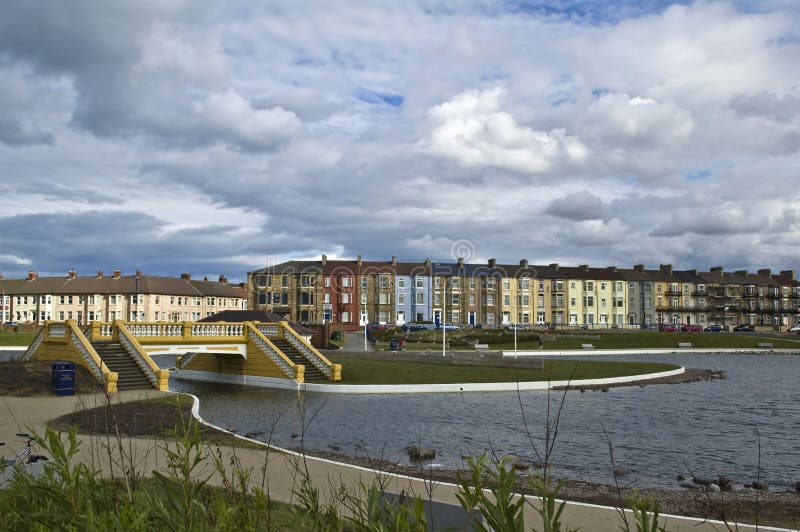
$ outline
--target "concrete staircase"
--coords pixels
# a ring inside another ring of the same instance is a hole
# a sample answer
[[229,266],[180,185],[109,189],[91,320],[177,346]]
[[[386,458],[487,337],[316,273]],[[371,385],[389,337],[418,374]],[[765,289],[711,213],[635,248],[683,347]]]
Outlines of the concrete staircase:
[[327,377],[309,361],[287,341],[282,338],[273,337],[269,337],[270,341],[281,351],[296,364],[305,366],[305,371],[304,378],[305,382],[311,382],[326,381]]
[[153,385],[143,371],[127,353],[119,342],[108,342],[94,341],[92,345],[102,360],[112,372],[118,372],[118,379],[117,390],[147,389],[153,388]]

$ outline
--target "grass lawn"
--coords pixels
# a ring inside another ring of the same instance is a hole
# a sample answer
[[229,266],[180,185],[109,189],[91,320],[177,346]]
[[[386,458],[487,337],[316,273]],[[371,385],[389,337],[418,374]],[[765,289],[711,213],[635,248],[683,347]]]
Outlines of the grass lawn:
[[545,360],[544,369],[449,365],[414,362],[361,360],[348,358],[341,361],[343,368],[343,378],[340,384],[433,384],[456,383],[545,381],[568,380],[573,373],[572,380],[602,378],[652,373],[677,369],[676,365],[635,362],[575,361]]
[[[772,343],[775,348],[791,348],[800,349],[800,337],[792,336],[788,337],[752,335],[733,333],[669,333],[645,331],[640,331],[633,333],[586,333],[586,335],[599,337],[588,339],[584,336],[558,335],[557,340],[544,342],[543,347],[546,350],[581,349],[581,344],[590,343],[597,349],[669,348],[675,348],[679,342],[691,343],[693,348],[757,348],[759,343]],[[518,342],[517,350],[538,350],[538,342]],[[514,349],[513,340],[511,343],[506,342],[490,345],[494,349]]]
[[37,333],[29,332],[22,332],[4,331],[0,333],[0,346],[27,346],[31,344]]

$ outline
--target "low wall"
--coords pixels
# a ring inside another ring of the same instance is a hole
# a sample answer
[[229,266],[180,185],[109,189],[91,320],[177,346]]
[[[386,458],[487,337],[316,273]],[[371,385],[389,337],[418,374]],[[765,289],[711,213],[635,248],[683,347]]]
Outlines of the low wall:
[[515,358],[503,355],[503,351],[456,351],[448,350],[443,357],[441,351],[402,351],[398,352],[386,351],[333,351],[325,352],[326,357],[343,363],[345,373],[347,359],[358,360],[421,362],[448,365],[461,365],[515,368],[534,368],[539,369],[543,367],[543,361],[533,356]]

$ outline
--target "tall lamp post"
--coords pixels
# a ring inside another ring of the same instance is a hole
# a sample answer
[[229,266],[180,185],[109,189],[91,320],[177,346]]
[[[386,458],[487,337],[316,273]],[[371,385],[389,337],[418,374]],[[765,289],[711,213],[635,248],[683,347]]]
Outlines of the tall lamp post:
[[442,356],[446,356],[446,310],[447,306],[446,301],[446,287],[447,281],[445,277],[443,277],[442,293],[443,299],[443,306],[441,322],[442,326]]

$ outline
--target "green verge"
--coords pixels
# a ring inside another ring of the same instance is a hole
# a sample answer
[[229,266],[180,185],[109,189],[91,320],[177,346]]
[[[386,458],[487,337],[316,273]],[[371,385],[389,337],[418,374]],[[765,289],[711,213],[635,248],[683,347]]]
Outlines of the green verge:
[[543,369],[523,368],[508,368],[489,366],[473,366],[434,364],[421,362],[379,361],[347,358],[339,361],[343,366],[343,377],[339,384],[443,384],[458,383],[503,382],[555,381],[571,379],[576,380],[604,378],[654,373],[679,369],[678,365],[637,362],[576,361],[560,360],[545,360]]
[[4,331],[0,333],[0,346],[21,346],[26,347],[32,343],[38,333],[30,332],[22,332]]

